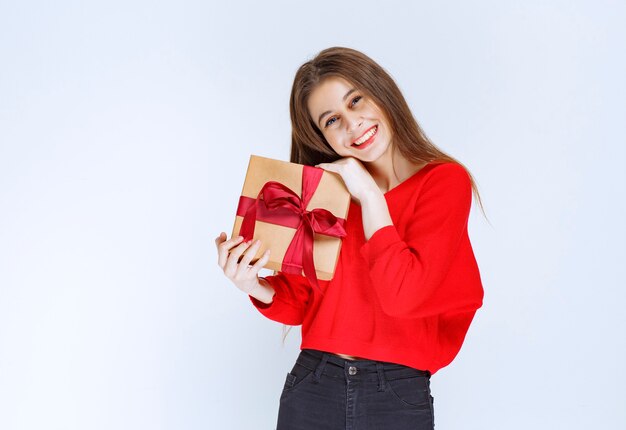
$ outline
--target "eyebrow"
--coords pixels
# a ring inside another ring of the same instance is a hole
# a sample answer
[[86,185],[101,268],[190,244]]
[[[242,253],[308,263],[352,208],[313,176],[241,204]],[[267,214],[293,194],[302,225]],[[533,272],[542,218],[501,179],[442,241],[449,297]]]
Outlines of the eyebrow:
[[[356,90],[357,89],[353,88],[347,92],[343,97],[342,101],[346,102],[345,101],[352,93],[356,91]],[[330,111],[325,111],[319,116],[318,121],[318,125],[320,125],[320,123],[323,117],[332,112]]]

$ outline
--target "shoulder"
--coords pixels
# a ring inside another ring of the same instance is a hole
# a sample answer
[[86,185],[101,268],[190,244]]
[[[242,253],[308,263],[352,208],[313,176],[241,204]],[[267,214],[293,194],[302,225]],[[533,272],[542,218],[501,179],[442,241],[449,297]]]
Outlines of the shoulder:
[[471,199],[472,190],[470,176],[464,167],[457,162],[432,162],[423,167],[410,178],[386,194],[389,204],[400,207],[405,211],[412,211],[415,205],[419,205],[427,201],[464,200]]
[[453,162],[444,162],[440,163],[431,163],[422,169],[428,169],[424,172],[420,195],[422,199],[426,198],[444,201],[464,201],[471,200],[472,188],[470,175],[463,165]]
[[447,179],[462,182],[470,182],[469,172],[460,164],[453,162],[437,162],[435,163],[431,163],[422,168],[424,171],[424,182],[426,182],[438,179]]

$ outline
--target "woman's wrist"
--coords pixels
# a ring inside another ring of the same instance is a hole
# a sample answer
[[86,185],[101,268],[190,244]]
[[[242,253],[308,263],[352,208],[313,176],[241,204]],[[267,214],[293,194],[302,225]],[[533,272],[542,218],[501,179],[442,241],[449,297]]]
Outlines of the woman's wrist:
[[265,278],[259,277],[257,281],[257,284],[248,294],[258,300],[266,304],[270,304],[273,302],[273,298],[275,291],[268,282]]

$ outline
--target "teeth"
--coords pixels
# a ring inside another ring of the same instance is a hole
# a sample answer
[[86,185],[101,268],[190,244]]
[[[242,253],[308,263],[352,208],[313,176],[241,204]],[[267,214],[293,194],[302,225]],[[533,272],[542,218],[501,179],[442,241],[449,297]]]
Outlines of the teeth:
[[359,146],[365,142],[374,135],[377,130],[377,127],[376,127],[372,129],[358,140],[359,141],[354,142],[355,145]]

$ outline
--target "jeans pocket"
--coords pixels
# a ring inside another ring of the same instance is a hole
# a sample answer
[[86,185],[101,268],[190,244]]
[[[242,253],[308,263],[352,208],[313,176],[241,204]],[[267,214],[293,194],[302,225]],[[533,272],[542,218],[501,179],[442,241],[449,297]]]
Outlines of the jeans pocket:
[[290,373],[287,373],[286,379],[283,387],[283,391],[285,391],[293,387],[293,384],[294,386],[296,380],[296,376]]
[[283,389],[283,393],[290,392],[294,390],[304,381],[310,377],[313,373],[313,371],[297,363],[296,363],[291,371],[287,374],[285,382]]
[[429,385],[429,378],[425,376],[414,376],[406,378],[389,380],[388,379],[387,384],[394,397],[404,405],[408,407],[419,407],[432,409],[431,399]]

